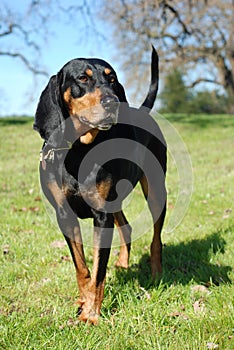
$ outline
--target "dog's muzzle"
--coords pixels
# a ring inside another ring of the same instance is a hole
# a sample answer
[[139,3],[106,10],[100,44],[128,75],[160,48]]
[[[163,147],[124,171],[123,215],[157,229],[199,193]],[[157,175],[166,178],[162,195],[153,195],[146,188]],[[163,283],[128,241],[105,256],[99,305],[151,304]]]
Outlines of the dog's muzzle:
[[115,114],[119,107],[119,101],[117,97],[118,96],[112,95],[106,95],[100,100],[101,104],[107,113],[114,114]]
[[117,124],[118,115],[120,102],[119,101],[117,97],[113,95],[105,95],[100,101],[105,113],[105,118],[102,119],[97,122],[91,122],[83,116],[79,117],[80,122],[90,127],[91,128],[97,128],[97,129],[105,131],[110,129],[113,125]]

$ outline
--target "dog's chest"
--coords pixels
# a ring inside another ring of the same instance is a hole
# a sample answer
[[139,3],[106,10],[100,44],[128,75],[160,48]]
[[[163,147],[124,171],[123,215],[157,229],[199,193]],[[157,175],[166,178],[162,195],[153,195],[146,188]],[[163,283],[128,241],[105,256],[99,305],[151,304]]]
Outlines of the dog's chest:
[[[108,212],[114,212],[120,210],[122,202],[132,190],[141,177],[143,172],[134,160],[134,153],[137,157],[137,149],[127,150],[125,146],[116,148],[116,145],[109,139],[104,142],[89,146],[80,144],[72,148],[67,154],[64,165],[65,169],[63,182],[65,187],[69,186],[69,199],[70,204],[79,217],[88,217],[92,216],[92,207],[96,210],[103,210],[108,205]],[[109,141],[109,147],[106,145]]]

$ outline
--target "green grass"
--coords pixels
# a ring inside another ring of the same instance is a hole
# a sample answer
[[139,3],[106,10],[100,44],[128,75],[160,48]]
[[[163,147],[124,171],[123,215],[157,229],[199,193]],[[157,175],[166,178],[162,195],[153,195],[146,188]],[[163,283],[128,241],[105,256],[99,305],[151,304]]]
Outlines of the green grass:
[[[232,283],[234,279],[233,266],[234,239],[233,197],[234,189],[234,154],[233,150],[234,132],[234,116],[216,116],[196,115],[186,116],[168,115],[168,119],[178,131],[186,144],[192,160],[194,181],[194,190],[189,208],[181,224],[171,233],[163,232],[163,262],[164,270],[162,280],[152,285],[149,277],[148,250],[152,233],[148,232],[133,242],[129,269],[125,271],[116,270],[113,266],[117,248],[113,248],[108,267],[105,295],[100,321],[97,327],[81,324],[76,321],[77,306],[75,302],[78,295],[73,264],[67,257],[69,253],[67,246],[56,248],[51,244],[57,240],[63,241],[62,235],[47,214],[41,194],[38,177],[39,151],[42,143],[39,137],[32,129],[32,118],[8,118],[0,119],[0,192],[1,196],[0,213],[0,259],[1,263],[0,278],[0,349],[54,349],[59,350],[118,349],[183,349],[230,349],[234,349],[234,293]],[[178,175],[173,160],[169,157],[167,184],[169,194],[167,222],[173,210],[177,193]],[[138,187],[131,201],[131,208],[127,207],[129,222],[133,218],[136,210],[141,210],[144,202]],[[91,248],[87,247],[88,263],[92,263]]]

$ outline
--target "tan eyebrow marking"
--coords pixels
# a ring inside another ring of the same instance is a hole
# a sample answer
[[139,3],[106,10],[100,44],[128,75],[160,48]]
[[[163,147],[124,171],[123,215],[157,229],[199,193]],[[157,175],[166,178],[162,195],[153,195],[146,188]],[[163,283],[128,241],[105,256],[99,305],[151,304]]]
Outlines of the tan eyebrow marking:
[[93,76],[93,74],[92,70],[88,68],[89,69],[85,69],[87,70],[85,71],[88,76],[91,77]]
[[107,68],[105,68],[104,71],[106,75],[109,75],[111,73],[111,69]]

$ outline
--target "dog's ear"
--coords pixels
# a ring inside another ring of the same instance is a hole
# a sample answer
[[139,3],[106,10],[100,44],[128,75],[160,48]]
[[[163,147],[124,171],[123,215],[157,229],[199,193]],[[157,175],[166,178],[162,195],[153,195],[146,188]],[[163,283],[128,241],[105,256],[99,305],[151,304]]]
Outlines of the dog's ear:
[[124,102],[128,103],[127,99],[126,98],[124,87],[118,82],[117,83],[115,88],[115,92],[120,102]]
[[42,93],[37,107],[33,128],[40,133],[41,137],[48,143],[54,147],[58,147],[62,144],[63,140],[63,136],[65,128],[65,121],[63,113],[60,92],[60,88],[62,81],[62,74],[60,71],[58,74],[51,77],[48,84]]

